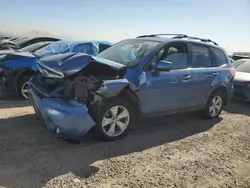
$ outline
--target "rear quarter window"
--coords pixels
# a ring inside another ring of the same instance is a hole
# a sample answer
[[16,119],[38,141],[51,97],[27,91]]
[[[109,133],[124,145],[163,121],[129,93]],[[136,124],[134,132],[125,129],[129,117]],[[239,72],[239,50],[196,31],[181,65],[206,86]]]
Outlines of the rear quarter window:
[[212,52],[215,63],[215,66],[219,67],[228,63],[228,61],[225,54],[222,50],[214,48],[211,48],[211,52]]

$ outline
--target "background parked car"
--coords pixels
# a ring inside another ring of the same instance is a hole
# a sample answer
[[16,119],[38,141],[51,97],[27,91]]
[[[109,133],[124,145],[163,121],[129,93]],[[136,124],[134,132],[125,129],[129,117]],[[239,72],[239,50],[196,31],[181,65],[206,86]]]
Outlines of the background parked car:
[[25,37],[23,38],[11,41],[10,40],[2,41],[0,44],[0,50],[1,48],[4,49],[20,49],[33,44],[40,42],[50,41],[52,42],[59,41],[60,39],[49,37],[32,37],[34,38],[29,37]]
[[250,59],[250,56],[246,55],[235,54],[235,55],[230,56],[230,58],[231,58],[236,61],[236,60],[245,59]]
[[234,81],[234,88],[235,86],[234,94],[234,98],[237,99],[250,102],[250,59],[241,59],[234,62],[233,65],[235,67],[236,71],[236,73]]
[[90,129],[94,128],[99,136],[106,140],[114,140],[124,136],[137,117],[149,117],[196,110],[201,110],[204,116],[208,118],[214,118],[220,115],[221,111],[233,94],[233,84],[234,70],[226,52],[213,41],[184,35],[177,35],[171,38],[165,38],[158,35],[150,35],[122,41],[104,51],[95,57],[84,54],[69,53],[45,57],[37,61],[40,72],[30,79],[29,84],[34,108],[38,115],[42,117],[49,131],[65,139],[81,140]]
[[53,43],[38,50],[33,53],[23,52],[18,52],[10,53],[6,55],[0,55],[0,81],[1,91],[2,95],[16,95],[23,98],[28,99],[28,86],[27,82],[30,77],[34,75],[34,74],[38,69],[36,65],[36,61],[41,58],[47,56],[58,54],[68,53],[73,52],[77,53],[81,52],[93,55],[97,55],[100,52],[111,46],[112,44],[108,42],[96,41],[59,41]]
[[18,50],[13,49],[7,50],[0,50],[0,55],[8,54],[18,52],[28,52],[32,53],[39,49],[48,45],[54,42],[48,41],[44,42],[39,42],[25,47]]

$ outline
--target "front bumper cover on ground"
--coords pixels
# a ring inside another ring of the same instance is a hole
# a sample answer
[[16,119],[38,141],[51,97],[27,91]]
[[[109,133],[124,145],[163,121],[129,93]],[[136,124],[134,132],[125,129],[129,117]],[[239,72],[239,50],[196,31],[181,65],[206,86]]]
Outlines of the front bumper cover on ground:
[[88,131],[95,125],[94,121],[88,113],[88,109],[85,105],[77,103],[76,101],[66,101],[60,98],[41,98],[37,95],[35,93],[31,88],[30,90],[30,94],[33,105],[35,110],[42,118],[47,128],[51,133],[55,133],[60,137],[64,139],[81,140]]

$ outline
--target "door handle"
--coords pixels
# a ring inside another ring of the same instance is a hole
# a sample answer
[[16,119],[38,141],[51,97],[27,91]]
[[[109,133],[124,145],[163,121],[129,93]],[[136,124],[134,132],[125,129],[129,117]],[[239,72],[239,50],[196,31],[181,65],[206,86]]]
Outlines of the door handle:
[[220,73],[216,72],[213,72],[212,75],[214,76],[216,76]]
[[191,76],[190,75],[186,75],[182,77],[183,80],[187,80],[190,79]]

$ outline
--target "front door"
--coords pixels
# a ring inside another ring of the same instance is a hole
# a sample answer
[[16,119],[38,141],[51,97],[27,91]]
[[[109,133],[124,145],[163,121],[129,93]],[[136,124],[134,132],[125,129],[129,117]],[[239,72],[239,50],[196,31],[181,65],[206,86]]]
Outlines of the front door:
[[[191,71],[187,67],[189,58],[187,44],[185,43],[172,43],[160,51],[149,63],[145,68],[146,81],[144,85],[142,85],[138,93],[141,103],[141,109],[144,114],[148,114],[152,115],[160,113],[170,113],[178,111],[183,111],[188,104],[190,100],[190,92],[189,87],[191,83]],[[155,71],[155,68],[160,60],[166,60],[172,63],[172,70],[168,71]]]

